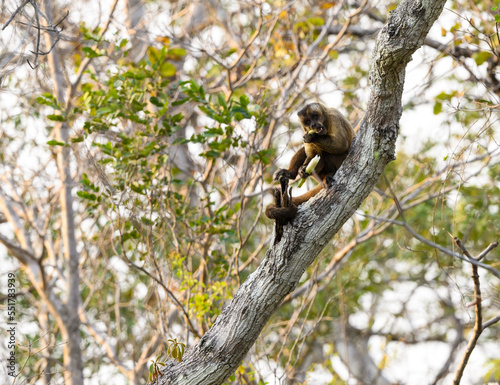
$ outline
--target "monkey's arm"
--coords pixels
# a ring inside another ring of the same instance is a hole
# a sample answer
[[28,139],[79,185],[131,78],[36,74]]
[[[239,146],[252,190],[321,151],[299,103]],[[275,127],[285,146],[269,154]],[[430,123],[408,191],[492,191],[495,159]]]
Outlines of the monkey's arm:
[[278,180],[284,177],[293,180],[296,178],[302,165],[306,164],[307,156],[304,147],[301,147],[294,155],[291,160],[288,170],[286,169],[281,169],[275,172],[274,176],[274,180]]
[[340,154],[344,153],[348,151],[350,147],[350,142],[346,136],[342,135],[326,135],[312,134],[306,133],[303,138],[305,143],[312,143],[318,146],[321,150],[331,154]]

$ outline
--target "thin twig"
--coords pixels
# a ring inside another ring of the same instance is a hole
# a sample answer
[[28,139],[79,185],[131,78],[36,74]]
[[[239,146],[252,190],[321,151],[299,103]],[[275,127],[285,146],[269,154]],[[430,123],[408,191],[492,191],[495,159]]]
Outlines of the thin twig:
[[[86,57],[79,66],[75,81],[71,83],[67,90],[65,111],[68,112],[71,107],[71,102],[72,98],[76,91],[77,87],[80,83],[84,73],[91,62],[92,62],[93,58]],[[108,29],[112,19],[118,3],[118,0],[114,0],[113,4],[111,5],[111,9],[110,14],[106,23],[100,32],[99,41],[100,42],[104,36]],[[94,50],[98,48],[99,43],[97,43],[91,48]]]
[[[483,330],[482,321],[482,305],[480,285],[478,270],[476,265],[472,265],[472,277],[474,284],[475,322],[473,332],[458,368],[457,369],[453,381],[453,385],[458,385],[460,382],[470,357]],[[457,245],[470,259],[475,259],[470,254],[459,238],[455,236],[454,240]]]
[[[180,302],[172,291],[165,285],[163,281],[148,271],[144,268],[136,264],[132,261],[124,254],[120,254],[127,264],[137,270],[142,272],[146,275],[152,279],[163,288],[163,289],[183,313],[190,330],[199,338],[202,337],[198,331],[194,326],[191,321],[187,312],[184,307]],[[125,250],[124,246],[123,237],[120,232],[120,240],[123,250]]]
[[[37,30],[37,34],[35,46],[35,51],[29,51],[35,55],[33,65],[28,59],[27,61],[29,66],[33,69],[37,68],[38,64],[38,57],[41,55],[48,55],[56,45],[60,38],[60,33],[62,29],[58,30],[57,26],[65,20],[69,14],[69,11],[54,25],[39,8],[35,0],[25,0],[14,12],[2,28],[3,31],[27,4],[31,4],[34,10],[35,18],[34,28]],[[56,38],[50,49],[46,52],[40,50],[41,34],[41,30],[48,32],[56,33]],[[45,27],[40,25],[40,16],[45,19],[48,25]],[[16,23],[32,28],[32,24],[28,24],[23,22],[17,21]]]
[[500,321],[500,315],[499,315],[488,321],[484,323],[483,324],[483,330],[485,330],[487,328]]
[[3,31],[7,27],[17,14],[18,13],[29,3],[30,3],[30,0],[25,0],[14,12],[7,22],[6,22],[2,28]]
[[492,249],[498,246],[498,242],[493,242],[482,252],[476,257],[476,260],[479,261],[485,257]]
[[[35,57],[34,64],[35,62],[35,67],[38,65],[38,55],[40,51],[40,44],[41,34],[39,16],[38,17],[39,10],[35,2],[31,1],[30,2],[30,3],[33,7],[35,12],[35,16],[37,33],[37,37],[36,48]],[[28,60],[28,64],[34,69],[31,65]]]

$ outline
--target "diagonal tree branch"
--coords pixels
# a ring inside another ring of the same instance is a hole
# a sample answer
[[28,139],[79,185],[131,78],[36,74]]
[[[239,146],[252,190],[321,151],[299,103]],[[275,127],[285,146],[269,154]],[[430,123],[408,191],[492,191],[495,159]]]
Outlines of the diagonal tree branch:
[[21,247],[16,245],[12,242],[6,237],[2,234],[0,234],[0,242],[6,247],[8,251],[24,265],[28,265],[31,263],[38,263],[35,257],[32,253]]

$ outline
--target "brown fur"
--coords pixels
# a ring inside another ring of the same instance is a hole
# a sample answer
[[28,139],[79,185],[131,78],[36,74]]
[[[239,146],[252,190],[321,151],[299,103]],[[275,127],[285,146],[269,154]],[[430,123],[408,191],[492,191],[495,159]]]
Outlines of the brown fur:
[[[305,202],[317,194],[322,188],[326,178],[334,175],[346,157],[355,134],[351,125],[345,117],[335,108],[329,108],[320,103],[310,103],[297,113],[304,132],[304,146],[300,148],[292,158],[288,169],[278,170],[274,175],[275,180],[286,178],[294,180],[297,176],[304,177],[310,176],[305,171],[308,164],[316,155],[320,155],[321,159],[315,169],[315,176],[320,184],[299,197],[292,198],[293,207],[276,207],[273,203],[266,208],[266,216],[272,219],[289,219],[294,217],[297,211],[296,206]],[[317,132],[309,134],[312,129]]]

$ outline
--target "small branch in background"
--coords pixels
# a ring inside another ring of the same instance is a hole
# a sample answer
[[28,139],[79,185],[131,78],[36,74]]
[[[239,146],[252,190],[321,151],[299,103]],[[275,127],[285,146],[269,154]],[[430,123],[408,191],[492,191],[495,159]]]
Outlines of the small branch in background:
[[[472,268],[472,277],[474,284],[474,298],[473,305],[475,308],[475,323],[472,335],[467,346],[459,366],[456,371],[453,381],[453,385],[459,385],[465,369],[472,353],[482,332],[487,328],[500,320],[500,316],[496,317],[484,324],[482,320],[482,303],[479,275],[478,272],[479,267],[485,267],[480,262],[490,251],[498,246],[498,242],[493,242],[482,252],[477,257],[473,257],[462,242],[458,237],[454,237],[454,242],[461,250],[467,258],[462,257],[464,261],[469,262]],[[404,217],[403,210],[387,178],[385,178],[386,183],[393,198],[399,213],[402,219],[401,225],[405,227],[414,237],[422,241],[423,237],[413,231],[407,223]],[[427,245],[432,242],[426,241]],[[438,248],[441,250],[444,248]]]
[[[69,16],[69,12],[55,24],[40,10],[35,0],[25,0],[14,12],[7,22],[3,25],[2,30],[6,29],[11,22],[16,16],[27,4],[31,4],[34,10],[35,16],[34,28],[37,30],[37,37],[34,51],[30,51],[36,56],[33,63],[27,60],[29,66],[34,70],[38,65],[38,57],[48,55],[53,49],[60,39],[60,35],[63,29],[56,28]],[[56,37],[53,44],[47,52],[40,50],[41,30],[51,33],[54,33]],[[33,23],[30,24],[18,21],[17,23],[25,26],[29,28],[33,27]],[[40,16],[47,22],[47,26],[40,26]]]
[[401,217],[402,221],[392,220],[385,218],[377,218],[403,227],[415,238],[421,242],[446,254],[459,259],[486,270],[493,274],[496,277],[500,279],[500,272],[489,265],[480,262],[479,260],[483,258],[490,251],[498,245],[497,241],[491,244],[476,258],[467,258],[427,239],[415,231],[406,221],[404,215],[404,211],[387,178],[384,176],[385,180],[388,184],[389,190],[394,201],[399,214]]
[[10,23],[19,12],[29,3],[30,3],[30,0],[25,0],[14,12],[7,22],[6,22],[2,28],[2,30],[3,30],[8,27],[8,26]]
[[[455,373],[455,376],[453,380],[453,385],[459,385],[469,359],[473,351],[482,332],[489,326],[491,326],[494,322],[489,321],[487,326],[482,322],[482,302],[480,284],[478,270],[478,266],[475,264],[471,264],[472,270],[472,279],[474,283],[474,296],[475,318],[475,323],[472,335],[467,346],[461,361]],[[477,257],[472,257],[463,243],[458,237],[454,237],[454,241],[457,245],[469,259],[477,262],[486,256],[486,254],[494,248],[498,246],[497,242],[492,243]],[[496,317],[497,321],[500,320],[500,317]]]

